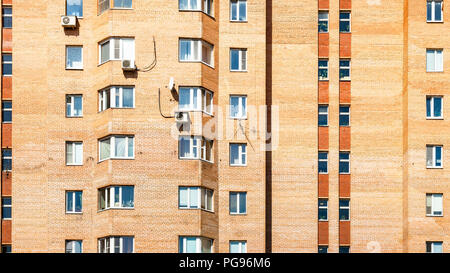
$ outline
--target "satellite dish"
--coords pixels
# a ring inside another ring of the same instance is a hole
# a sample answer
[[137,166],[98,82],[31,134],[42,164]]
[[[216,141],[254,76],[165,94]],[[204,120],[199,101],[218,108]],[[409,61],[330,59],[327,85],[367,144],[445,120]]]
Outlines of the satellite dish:
[[175,89],[175,87],[174,78],[172,77],[171,76],[168,87],[171,91]]

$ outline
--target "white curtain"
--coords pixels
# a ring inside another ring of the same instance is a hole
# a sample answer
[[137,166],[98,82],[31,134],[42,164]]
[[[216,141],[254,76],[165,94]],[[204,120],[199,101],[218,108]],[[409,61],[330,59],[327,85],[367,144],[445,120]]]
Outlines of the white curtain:
[[125,154],[126,148],[126,141],[125,137],[115,137],[115,157],[124,157],[127,155]]
[[132,62],[133,63],[135,59],[135,44],[134,39],[122,39],[122,47],[123,45],[122,53],[122,59],[125,60],[131,60]]
[[110,157],[110,138],[103,140],[100,141],[100,160],[102,160],[106,159]]

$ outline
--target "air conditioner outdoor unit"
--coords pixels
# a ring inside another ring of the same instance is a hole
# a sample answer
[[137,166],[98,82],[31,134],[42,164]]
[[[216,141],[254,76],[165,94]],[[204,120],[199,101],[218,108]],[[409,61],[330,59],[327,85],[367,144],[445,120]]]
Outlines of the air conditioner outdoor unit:
[[132,71],[136,70],[135,63],[131,60],[122,60],[122,69],[125,71]]
[[189,123],[190,118],[189,117],[189,113],[187,112],[180,111],[176,111],[175,114],[175,119],[177,123],[178,124],[182,124]]
[[75,16],[61,16],[61,25],[66,28],[75,28],[77,25],[77,17]]

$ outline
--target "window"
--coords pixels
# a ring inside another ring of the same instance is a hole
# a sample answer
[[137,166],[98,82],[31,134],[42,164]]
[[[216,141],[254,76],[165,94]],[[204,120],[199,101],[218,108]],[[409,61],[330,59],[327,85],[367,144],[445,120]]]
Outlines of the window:
[[129,60],[134,64],[135,56],[135,42],[134,38],[121,38],[118,37],[114,38],[110,38],[104,41],[99,44],[99,64],[102,64],[108,61],[117,60]]
[[66,46],[66,69],[83,69],[83,57],[82,46]]
[[83,0],[66,0],[66,15],[71,16],[83,17]]
[[328,126],[328,105],[319,105],[318,110],[318,126]]
[[213,66],[214,64],[214,45],[210,44],[205,41],[198,39],[180,39],[179,46],[179,61],[186,62],[201,62],[208,65]]
[[202,111],[207,114],[212,115],[213,111],[213,93],[210,91],[203,88],[195,87],[179,87],[179,110],[188,111]]
[[231,143],[230,146],[230,165],[233,166],[246,166],[247,164],[247,152],[246,150],[247,144],[239,144]]
[[98,7],[99,13],[101,13],[105,11],[106,10],[110,9],[110,0],[98,0]]
[[132,7],[132,0],[114,0],[114,8],[126,8],[131,9]]
[[328,253],[328,246],[319,246],[318,249],[318,253]]
[[113,86],[99,91],[99,112],[103,111],[110,108],[135,108],[135,88],[131,86]]
[[319,11],[318,17],[318,21],[319,33],[328,33],[329,11]]
[[245,241],[230,241],[229,244],[229,252],[232,253],[247,253],[247,242]]
[[2,27],[5,28],[12,28],[12,7],[6,7],[6,6],[2,8]]
[[442,168],[442,157],[443,147],[441,146],[427,145],[426,149],[427,164],[427,168]]
[[237,95],[234,95],[230,96],[230,117],[234,119],[246,119],[247,117],[247,97],[242,95],[238,96]]
[[429,253],[443,253],[443,249],[442,244],[444,243],[440,242],[426,242],[426,252]]
[[115,136],[109,136],[99,140],[99,157],[100,161],[111,159],[134,159],[134,136],[129,136],[117,135]]
[[207,161],[212,163],[212,154],[213,140],[209,140],[203,137],[197,136],[179,136],[179,159],[199,159]]
[[2,149],[2,171],[11,171],[12,169],[12,150],[10,149]]
[[348,199],[340,199],[339,202],[339,220],[344,221],[349,221],[350,219],[350,200]]
[[202,11],[207,14],[211,16],[213,16],[213,9],[214,5],[213,4],[213,0],[179,0],[179,10],[186,11]]
[[179,209],[203,209],[209,211],[213,211],[213,190],[208,189],[200,187],[179,187]]
[[247,193],[245,192],[230,192],[229,199],[229,206],[230,214],[245,214],[247,213],[246,206],[246,199]]
[[12,122],[12,101],[2,101],[2,122],[7,123],[8,123]]
[[12,54],[2,54],[2,75],[5,76],[12,76]]
[[318,166],[319,174],[327,174],[328,172],[328,152],[319,152],[318,155]]
[[327,80],[328,80],[328,59],[319,59],[318,66],[319,64],[319,71],[318,69],[319,79],[320,81]]
[[10,253],[12,252],[12,248],[11,245],[1,245],[1,253]]
[[443,22],[443,5],[441,0],[427,0],[427,22]]
[[341,10],[340,15],[340,21],[339,28],[341,33],[349,33],[351,30],[351,13],[347,11],[342,12]]
[[11,171],[12,169],[12,150],[10,149],[2,149],[2,171]]
[[339,123],[340,126],[350,126],[350,106],[340,106],[340,110]]
[[441,49],[427,49],[426,52],[426,63],[427,61],[426,67],[426,71],[429,72],[443,72],[443,50]]
[[247,49],[230,49],[230,70],[233,71],[247,71]]
[[443,97],[439,96],[427,96],[426,99],[426,115],[428,119],[438,119],[443,118]]
[[179,239],[179,253],[212,253],[213,251],[213,240],[208,238],[202,237],[190,237],[180,236]]
[[350,247],[348,246],[340,246],[339,249],[339,253],[350,253]]
[[247,0],[231,0],[230,3],[230,21],[235,22],[246,22],[247,20]]
[[82,253],[82,241],[80,240],[66,240],[65,253]]
[[2,219],[11,219],[12,217],[12,202],[11,197],[2,197],[2,214]]
[[99,210],[113,209],[134,208],[134,186],[111,186],[103,188],[98,190],[99,206]]
[[82,191],[66,191],[66,213],[81,213],[82,211]]
[[443,194],[426,194],[426,215],[429,216],[443,216]]
[[69,117],[82,117],[83,113],[82,112],[82,95],[66,95],[66,116]]
[[81,142],[66,142],[66,165],[83,165],[83,143]]
[[340,152],[339,155],[339,173],[342,174],[349,174],[350,172],[350,153],[348,152]]
[[318,217],[319,221],[328,221],[328,199],[319,199],[318,204]]
[[111,237],[106,237],[98,239],[98,252],[101,253],[133,253],[134,251],[134,237],[130,236],[109,236]]
[[350,80],[350,60],[340,60],[340,68],[339,73],[341,82],[342,81],[346,81]]

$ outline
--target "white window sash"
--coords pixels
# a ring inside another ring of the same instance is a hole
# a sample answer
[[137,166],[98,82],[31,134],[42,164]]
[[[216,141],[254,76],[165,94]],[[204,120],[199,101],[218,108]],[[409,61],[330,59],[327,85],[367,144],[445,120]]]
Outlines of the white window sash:
[[[231,1],[230,2],[230,21],[235,22],[246,22],[247,20],[248,10],[247,1],[237,0],[233,0]],[[245,18],[244,20],[240,20],[240,4],[241,2],[245,2],[246,9]],[[236,19],[233,19],[233,12],[232,8],[233,4],[236,5]]]
[[[430,0],[426,2],[431,2],[431,20],[426,20],[429,22],[442,22],[443,20],[443,15],[444,17],[443,10],[443,1],[436,1],[434,0],[430,1]],[[437,20],[436,17],[436,3],[439,2],[441,3],[441,20]]]

